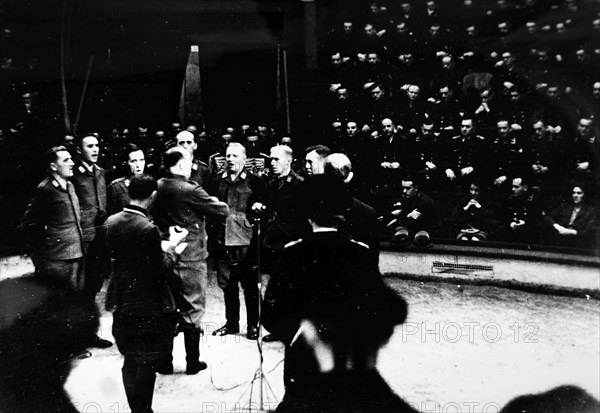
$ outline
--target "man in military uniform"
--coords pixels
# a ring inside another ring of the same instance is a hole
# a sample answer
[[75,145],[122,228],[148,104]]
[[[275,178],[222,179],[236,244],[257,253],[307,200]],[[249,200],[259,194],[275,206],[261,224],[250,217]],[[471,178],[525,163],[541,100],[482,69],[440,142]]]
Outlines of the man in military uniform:
[[481,175],[481,165],[485,162],[486,158],[485,138],[475,133],[475,126],[472,118],[463,118],[460,126],[461,134],[453,137],[449,142],[447,166],[445,170],[446,177],[457,185],[464,185],[470,179],[477,175]]
[[35,189],[30,203],[26,211],[21,224],[21,229],[25,240],[29,245],[31,257],[35,267],[37,275],[61,280],[66,288],[82,291],[84,286],[81,264],[84,252],[83,235],[80,222],[80,212],[79,201],[73,184],[68,181],[72,178],[74,163],[70,154],[64,146],[55,146],[48,150],[44,156],[48,167],[47,176]]
[[[278,274],[276,265],[286,244],[303,236],[309,230],[307,222],[303,219],[298,201],[299,189],[303,179],[292,170],[293,152],[289,146],[283,145],[275,145],[270,151],[272,176],[268,183],[269,197],[268,196],[269,216],[264,233],[263,245],[270,274],[272,279],[276,279]],[[262,338],[264,342],[275,341],[279,339],[276,335],[270,334]]]
[[217,259],[217,275],[219,286],[223,289],[225,302],[226,324],[212,333],[219,336],[239,333],[239,313],[240,309],[239,294],[239,287],[240,281],[243,289],[246,303],[247,325],[246,335],[248,339],[254,340],[258,338],[258,298],[257,275],[253,268],[253,257],[258,246],[258,240],[254,238],[254,232],[248,216],[254,208],[260,208],[265,201],[267,189],[265,183],[258,177],[248,172],[245,167],[246,163],[246,153],[243,145],[234,142],[229,144],[226,151],[227,165],[226,170],[215,178],[215,192],[220,200],[228,204],[230,212],[225,220],[220,220],[216,234],[218,238],[216,251]]
[[[103,275],[99,269],[103,268],[99,265],[99,243],[97,235],[107,216],[107,187],[104,169],[97,165],[100,149],[98,138],[93,135],[87,135],[82,138],[77,146],[78,158],[75,163],[73,174],[73,184],[79,200],[81,215],[81,225],[83,233],[84,249],[84,276],[85,280],[84,291],[93,302],[96,295],[102,287]],[[112,346],[111,342],[98,337],[93,346],[101,348],[106,348]]]
[[[180,328],[184,333],[187,365],[186,374],[195,374],[206,368],[206,364],[199,360],[199,343],[201,332],[201,322],[205,307],[205,297],[207,285],[207,267],[206,260],[208,256],[205,223],[207,216],[227,216],[229,209],[227,204],[210,195],[197,183],[191,179],[193,160],[191,153],[179,145],[165,152],[164,165],[168,172],[167,176],[158,180],[158,193],[150,213],[166,239],[168,235],[168,229],[173,226],[178,226],[189,231],[186,241],[188,246],[181,255],[175,271],[181,285],[181,290],[175,295],[181,315]],[[162,374],[173,374],[172,354],[168,355],[157,371]]]
[[132,177],[144,173],[145,165],[145,156],[143,151],[135,144],[130,144],[127,155],[127,162],[126,166],[127,170],[126,176],[116,179],[109,184],[108,189],[108,214],[111,215],[120,211],[129,204],[130,200],[128,189]]
[[191,175],[189,179],[197,183],[204,188],[210,187],[212,178],[210,168],[206,163],[199,160],[195,157],[195,152],[198,147],[195,136],[192,132],[185,130],[178,133],[175,138],[177,146],[179,146],[187,150],[193,158]]
[[312,230],[299,239],[287,244],[282,252],[279,275],[270,282],[266,292],[263,319],[266,328],[278,337],[286,344],[284,375],[286,392],[307,384],[311,378],[319,369],[311,363],[303,343],[296,342],[301,320],[297,314],[317,297],[321,298],[321,287],[334,284],[352,274],[365,278],[380,279],[379,269],[372,266],[368,246],[351,239],[342,231],[338,231],[343,221],[343,217],[350,206],[352,198],[346,186],[339,176],[331,175],[317,175],[306,179],[302,189],[302,208],[310,223]]

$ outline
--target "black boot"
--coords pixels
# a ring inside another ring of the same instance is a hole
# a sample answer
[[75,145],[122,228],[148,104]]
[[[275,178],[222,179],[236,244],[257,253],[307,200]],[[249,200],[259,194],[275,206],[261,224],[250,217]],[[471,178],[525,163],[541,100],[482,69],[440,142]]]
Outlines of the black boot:
[[165,375],[169,375],[173,374],[173,354],[172,356],[173,348],[173,339],[169,338],[167,345],[167,348],[164,355],[158,365],[156,371],[160,374]]
[[192,375],[197,373],[207,368],[207,364],[199,360],[200,353],[199,349],[200,339],[200,328],[194,328],[192,329],[187,329],[184,333],[184,341],[186,353],[186,360],[187,364],[186,369],[186,374]]

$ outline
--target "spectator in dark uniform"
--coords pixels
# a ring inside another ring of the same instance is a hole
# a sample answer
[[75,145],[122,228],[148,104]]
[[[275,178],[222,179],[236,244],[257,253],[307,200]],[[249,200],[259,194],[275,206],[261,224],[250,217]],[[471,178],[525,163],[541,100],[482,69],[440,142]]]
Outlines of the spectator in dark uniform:
[[497,122],[497,131],[495,139],[491,143],[489,151],[490,155],[489,169],[486,174],[490,176],[490,184],[493,183],[497,190],[501,192],[509,192],[509,188],[505,188],[511,176],[520,176],[525,172],[525,160],[524,145],[521,138],[517,131],[513,130],[507,119],[502,119]]
[[239,143],[230,143],[226,151],[227,165],[226,170],[215,178],[215,192],[220,200],[228,204],[230,212],[225,220],[219,222],[217,254],[217,274],[218,282],[224,293],[226,324],[211,334],[218,336],[238,333],[240,328],[239,323],[240,302],[239,297],[239,284],[241,283],[244,293],[246,305],[247,324],[246,337],[251,340],[256,340],[258,336],[258,275],[254,270],[256,250],[259,246],[259,241],[255,238],[253,229],[250,219],[251,213],[259,213],[264,209],[267,195],[267,188],[262,180],[245,169],[246,161],[246,152],[244,146]]
[[394,210],[390,213],[395,218],[387,225],[393,229],[393,236],[392,240],[397,243],[404,245],[411,242],[418,247],[427,247],[431,246],[431,236],[435,234],[440,224],[440,217],[434,202],[429,196],[420,191],[419,185],[412,176],[407,176],[402,179],[402,200],[394,205]]
[[[177,145],[165,152],[164,165],[169,174],[158,181],[158,194],[150,212],[163,235],[166,239],[169,227],[177,225],[189,231],[187,239],[188,246],[182,254],[176,268],[176,273],[182,285],[181,293],[176,293],[176,298],[180,312],[180,330],[183,331],[187,365],[185,374],[195,374],[206,368],[206,364],[199,360],[199,343],[201,332],[201,322],[205,307],[205,297],[207,285],[207,238],[205,224],[206,216],[227,216],[229,210],[227,204],[210,195],[197,183],[189,179],[192,173],[193,158],[189,151]],[[162,374],[173,374],[172,354],[169,354],[157,371]]]
[[445,172],[448,179],[458,185],[463,185],[469,179],[482,173],[481,168],[487,158],[485,138],[475,133],[475,127],[473,119],[468,117],[461,120],[460,130],[461,134],[453,137],[450,141],[448,147],[448,158]]
[[185,229],[176,230],[174,226],[169,229],[169,240],[162,242],[160,231],[148,218],[148,209],[156,197],[157,184],[154,178],[144,174],[132,177],[128,188],[131,201],[123,210],[109,217],[103,227],[101,237],[111,268],[111,276],[106,303],[107,310],[113,311],[113,322],[112,331],[119,350],[124,357],[122,377],[129,406],[132,412],[151,412],[152,401],[157,368],[169,351],[177,320],[177,312],[171,288],[176,285],[174,271],[178,257],[177,251],[182,252],[179,245],[188,233]]
[[301,323],[301,311],[320,295],[323,288],[335,285],[336,281],[351,276],[381,281],[379,271],[373,271],[368,247],[364,244],[351,240],[344,232],[338,230],[351,203],[351,196],[340,177],[327,175],[317,175],[306,180],[302,189],[302,206],[313,230],[301,238],[286,245],[282,253],[278,277],[270,282],[266,293],[263,317],[264,326],[278,336],[286,346],[284,381],[288,392],[307,385],[319,370],[308,355],[306,347],[293,344]]
[[528,172],[531,176],[531,184],[538,187],[544,192],[550,191],[560,177],[560,164],[559,166],[560,152],[559,143],[553,128],[549,126],[542,120],[536,120],[533,124],[533,133],[530,138],[526,141],[525,155]]
[[536,243],[540,243],[541,227],[543,213],[536,194],[529,187],[529,183],[525,177],[514,177],[512,180],[511,194],[506,200],[499,214],[501,218],[501,228],[504,233],[504,240],[509,242],[526,243],[524,244]]
[[[84,277],[84,290],[93,303],[96,295],[102,288],[104,274],[100,271],[102,267],[99,263],[99,241],[97,236],[107,216],[107,187],[105,175],[105,171],[97,165],[100,148],[98,138],[93,135],[87,135],[80,140],[77,147],[78,157],[75,163],[72,181],[79,200],[81,215],[81,227],[83,232],[84,252],[84,261],[83,265]],[[98,337],[93,346],[101,348],[106,348],[113,345],[110,341]]]
[[600,184],[600,140],[596,135],[594,128],[594,124],[592,119],[583,117],[579,121],[577,128],[577,132],[567,160],[567,175],[570,179],[585,183],[595,188]]
[[45,162],[47,166],[47,176],[36,188],[24,215],[21,225],[22,234],[29,247],[30,253],[37,275],[62,281],[66,288],[81,291],[84,287],[84,282],[82,274],[82,261],[84,253],[84,243],[81,225],[79,201],[74,187],[71,182],[74,164],[70,154],[64,146],[54,146],[45,153]]
[[128,188],[132,177],[144,173],[145,165],[145,156],[143,151],[135,144],[130,144],[127,155],[126,170],[126,175],[111,182],[108,187],[108,216],[121,211],[130,201]]
[[436,129],[436,124],[430,119],[425,119],[414,141],[414,155],[409,169],[413,175],[417,176],[423,191],[435,190],[442,190],[451,187],[450,183],[444,171],[445,165],[445,151],[448,147],[448,143],[444,141],[440,133]]

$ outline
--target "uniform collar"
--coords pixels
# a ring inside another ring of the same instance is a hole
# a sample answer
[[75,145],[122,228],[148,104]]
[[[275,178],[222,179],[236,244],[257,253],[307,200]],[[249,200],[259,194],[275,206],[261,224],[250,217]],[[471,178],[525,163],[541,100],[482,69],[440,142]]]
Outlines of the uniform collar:
[[135,205],[130,204],[122,209],[124,212],[137,214],[146,217],[148,216],[148,213],[146,209],[140,207]]
[[[242,171],[238,176],[236,179],[245,180],[247,176],[247,174],[245,170],[242,170]],[[229,177],[229,173],[226,171],[224,171],[221,176],[222,176],[223,179],[227,179]]]

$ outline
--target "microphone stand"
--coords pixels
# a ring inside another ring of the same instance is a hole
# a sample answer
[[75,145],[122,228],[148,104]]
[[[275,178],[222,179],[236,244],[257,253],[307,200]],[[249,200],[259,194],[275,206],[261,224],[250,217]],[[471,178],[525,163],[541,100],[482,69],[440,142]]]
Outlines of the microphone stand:
[[263,364],[264,360],[262,342],[261,338],[262,332],[262,323],[261,319],[262,313],[262,304],[263,300],[262,295],[261,258],[261,250],[260,246],[261,242],[261,217],[254,217],[252,221],[256,230],[256,240],[257,268],[256,272],[258,292],[257,296],[258,316],[258,334],[257,345],[259,356],[259,365],[253,376],[248,389],[242,395],[238,401],[240,401],[249,389],[249,395],[248,412],[253,412],[253,405],[252,401],[255,382],[258,380],[258,394],[259,400],[257,412],[266,412],[272,409],[265,409],[265,398],[277,402],[277,398],[268,381],[264,373]]

